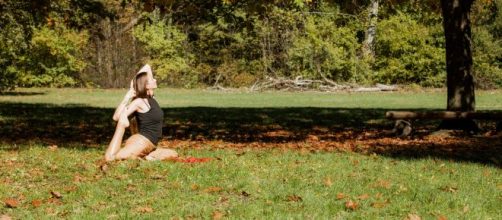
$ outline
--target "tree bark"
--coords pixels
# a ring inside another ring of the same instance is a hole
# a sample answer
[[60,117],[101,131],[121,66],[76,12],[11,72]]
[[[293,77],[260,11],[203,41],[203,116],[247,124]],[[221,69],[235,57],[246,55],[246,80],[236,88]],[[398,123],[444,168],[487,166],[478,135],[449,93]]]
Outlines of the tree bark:
[[[473,65],[471,44],[472,46],[471,34],[470,11],[474,0],[441,0],[446,49],[447,89],[447,111],[475,111],[475,94],[474,81],[472,73],[472,65]],[[472,131],[479,132],[479,127],[475,121],[471,119],[455,119],[451,120],[445,120],[440,124],[440,129],[450,129]]]
[[376,28],[378,16],[379,2],[378,0],[371,0],[369,11],[368,15],[369,25],[366,31],[365,38],[362,49],[363,49],[363,56],[366,57],[370,58],[374,58],[375,54],[374,45],[374,40],[376,36]]

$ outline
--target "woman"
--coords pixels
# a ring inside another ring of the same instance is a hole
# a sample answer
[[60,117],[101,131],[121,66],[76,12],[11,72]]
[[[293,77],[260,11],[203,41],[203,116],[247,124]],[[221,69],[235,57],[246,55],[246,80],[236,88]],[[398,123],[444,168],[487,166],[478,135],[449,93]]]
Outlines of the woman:
[[[140,69],[131,82],[131,87],[120,104],[116,109],[113,116],[113,120],[117,122],[115,133],[105,153],[105,161],[140,158],[146,155],[145,159],[150,160],[160,160],[172,157],[176,157],[179,155],[173,150],[160,148],[154,151],[155,146],[162,137],[162,132],[163,112],[156,100],[153,98],[154,90],[157,86],[156,80],[153,78],[153,74],[150,66],[147,64]],[[126,141],[125,146],[121,148],[122,141],[125,130],[130,124],[128,116],[133,115],[136,117],[139,133],[134,134]]]

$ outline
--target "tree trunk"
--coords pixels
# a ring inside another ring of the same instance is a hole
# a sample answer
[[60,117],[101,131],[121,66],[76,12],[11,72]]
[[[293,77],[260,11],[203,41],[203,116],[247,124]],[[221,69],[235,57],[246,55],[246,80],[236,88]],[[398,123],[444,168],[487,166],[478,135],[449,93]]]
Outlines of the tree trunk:
[[374,40],[376,36],[376,28],[378,16],[379,3],[378,0],[372,0],[370,4],[369,12],[368,15],[369,25],[366,31],[365,38],[362,49],[363,49],[363,56],[366,57],[370,58],[374,58],[375,54],[374,45]]
[[474,81],[472,74],[472,66],[473,62],[472,58],[471,41],[470,11],[473,0],[441,0],[443,18],[443,22],[446,44],[447,81],[447,88],[448,93],[447,110],[452,111],[475,111],[475,106]]
[[[441,0],[446,49],[447,81],[447,111],[475,111],[475,96],[474,81],[472,73],[472,67],[473,63],[471,45],[471,35],[470,12],[472,4],[474,0]],[[465,120],[443,121],[441,128],[452,129],[460,129],[477,130],[477,125],[470,119]]]

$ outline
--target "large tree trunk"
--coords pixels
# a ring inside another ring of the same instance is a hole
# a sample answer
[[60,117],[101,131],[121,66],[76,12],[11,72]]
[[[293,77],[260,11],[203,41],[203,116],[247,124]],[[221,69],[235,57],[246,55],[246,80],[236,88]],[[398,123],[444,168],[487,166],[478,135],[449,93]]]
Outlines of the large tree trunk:
[[[472,4],[474,0],[441,0],[442,13],[443,17],[443,22],[446,44],[447,85],[447,110],[452,111],[475,111],[475,95],[474,82],[472,72],[472,64],[471,35],[470,12]],[[441,126],[442,128],[455,129],[463,129],[476,130],[477,126],[471,121],[456,121],[444,121]]]
[[443,22],[446,42],[447,83],[448,93],[447,110],[454,111],[475,111],[475,106],[474,81],[472,74],[472,66],[471,33],[470,18],[469,14],[473,0],[441,0],[443,18]]

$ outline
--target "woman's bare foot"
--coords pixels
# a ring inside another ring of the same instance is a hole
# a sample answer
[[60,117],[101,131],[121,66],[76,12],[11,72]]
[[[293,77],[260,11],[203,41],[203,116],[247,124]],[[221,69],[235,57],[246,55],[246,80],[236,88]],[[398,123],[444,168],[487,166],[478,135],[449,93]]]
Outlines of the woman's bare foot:
[[145,159],[149,161],[162,160],[170,159],[178,157],[178,153],[175,151],[171,149],[163,148],[158,148],[145,157]]

